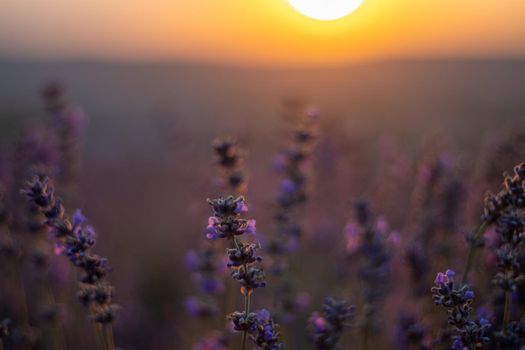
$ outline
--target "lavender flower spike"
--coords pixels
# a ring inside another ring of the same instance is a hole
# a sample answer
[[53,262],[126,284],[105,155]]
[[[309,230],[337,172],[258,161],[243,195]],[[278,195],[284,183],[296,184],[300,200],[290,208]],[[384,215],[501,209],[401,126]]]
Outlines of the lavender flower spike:
[[431,289],[434,304],[443,306],[447,311],[449,324],[452,328],[456,335],[452,349],[463,349],[465,346],[469,349],[476,349],[480,348],[491,339],[485,335],[490,327],[490,323],[484,319],[480,319],[478,322],[471,320],[470,315],[472,309],[471,305],[474,298],[474,293],[468,285],[459,285],[454,281],[455,272],[448,269],[445,273],[439,272],[435,278],[434,285]]
[[329,350],[336,349],[340,338],[344,329],[347,325],[347,323],[353,316],[355,308],[354,306],[343,300],[336,300],[332,298],[328,298],[324,301],[322,313],[314,312],[309,319],[308,330],[311,338],[314,343],[317,350]]

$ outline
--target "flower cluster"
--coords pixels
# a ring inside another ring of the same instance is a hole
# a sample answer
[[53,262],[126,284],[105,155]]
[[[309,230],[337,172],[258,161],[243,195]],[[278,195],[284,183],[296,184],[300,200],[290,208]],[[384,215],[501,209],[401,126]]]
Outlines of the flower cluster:
[[206,238],[213,240],[220,238],[225,238],[229,240],[234,240],[235,237],[245,234],[254,234],[256,230],[255,225],[255,220],[251,219],[249,220],[241,218],[240,215],[248,210],[243,197],[234,198],[232,195],[228,197],[207,201],[213,208],[214,215],[209,217],[206,235]]
[[310,316],[308,324],[308,330],[311,338],[314,343],[317,350],[331,350],[336,348],[343,331],[349,321],[354,316],[355,307],[344,300],[336,300],[332,298],[328,298],[324,301],[321,313],[315,312]]
[[455,272],[448,269],[445,273],[439,272],[434,282],[434,286],[431,289],[434,303],[443,307],[447,310],[448,318],[448,322],[455,332],[456,336],[453,346],[454,349],[462,349],[465,347],[472,349],[481,348],[483,344],[489,342],[490,339],[487,334],[491,325],[488,320],[481,318],[478,322],[471,320],[470,314],[472,310],[471,304],[474,298],[474,293],[468,285],[458,285],[454,280]]
[[243,293],[251,293],[254,289],[266,286],[264,271],[257,265],[262,259],[254,255],[258,246],[254,244],[245,244],[237,240],[236,237],[244,234],[255,234],[255,220],[241,218],[241,214],[247,212],[248,208],[243,197],[236,197],[230,196],[226,198],[220,198],[208,201],[213,210],[213,216],[208,219],[208,224],[206,236],[209,240],[214,240],[218,238],[224,238],[233,241],[233,247],[227,251],[229,260],[228,265],[232,269],[231,276],[241,284]]
[[231,242],[231,248],[227,248],[228,266],[231,270],[231,275],[241,286],[241,291],[245,299],[245,307],[243,311],[236,311],[228,315],[235,331],[242,332],[243,336],[242,350],[246,350],[246,342],[248,334],[255,345],[260,349],[276,350],[282,348],[276,326],[270,318],[268,311],[262,311],[257,314],[250,311],[251,296],[254,290],[266,286],[265,274],[260,265],[262,258],[256,253],[260,246],[254,243],[248,243],[238,240],[243,234],[255,234],[255,220],[242,219],[241,215],[247,212],[248,208],[243,197],[230,197],[207,200],[213,211],[213,216],[209,218],[206,237],[211,240],[223,238]]
[[213,144],[213,148],[216,154],[217,161],[225,183],[235,194],[241,194],[245,191],[247,184],[243,169],[243,164],[244,160],[243,153],[237,146],[237,141],[231,138],[217,139]]
[[514,175],[512,176],[506,175],[504,180],[503,187],[497,194],[487,193],[485,199],[484,213],[481,219],[490,224],[495,223],[503,214],[509,208],[521,209],[525,208],[525,163],[517,165],[514,169]]
[[278,331],[278,325],[274,323],[271,318],[270,313],[265,309],[263,309],[258,312],[257,317],[257,322],[255,331],[251,333],[251,338],[254,343],[259,349],[266,350],[276,350],[283,349],[284,345],[280,339],[280,334]]
[[496,231],[498,238],[498,246],[496,251],[498,271],[494,279],[495,284],[505,291],[513,292],[517,290],[518,286],[525,281],[525,277],[521,265],[523,258],[523,242],[525,238],[525,217],[518,209],[508,209],[500,215],[496,222]]
[[113,288],[105,279],[109,271],[107,260],[93,253],[92,249],[96,243],[94,227],[86,225],[86,219],[78,209],[71,220],[66,214],[61,199],[55,196],[54,188],[47,177],[36,176],[28,185],[24,191],[30,202],[37,206],[46,218],[45,224],[52,229],[56,242],[56,253],[65,255],[71,263],[82,271],[79,298],[83,304],[89,307],[92,319],[97,323],[106,324],[113,323],[118,305],[112,304]]
[[496,195],[488,194],[485,200],[484,221],[495,225],[496,239],[496,253],[498,272],[494,279],[495,284],[507,292],[514,292],[525,279],[521,265],[523,258],[523,242],[525,238],[525,164],[520,164],[514,168],[514,176],[505,176],[503,189]]

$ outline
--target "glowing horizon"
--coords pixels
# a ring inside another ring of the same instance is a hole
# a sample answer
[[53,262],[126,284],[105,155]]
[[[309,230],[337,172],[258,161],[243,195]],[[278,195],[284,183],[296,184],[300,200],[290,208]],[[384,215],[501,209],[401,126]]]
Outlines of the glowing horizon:
[[249,65],[336,65],[363,61],[405,58],[474,57],[525,57],[525,1],[505,0],[497,4],[472,0],[457,1],[453,0],[428,1],[410,0],[364,0],[358,10],[349,16],[333,21],[318,21],[299,14],[286,0],[231,0],[227,2],[216,0],[136,0],[132,2],[121,0],[106,1],[100,0],[73,2],[66,0],[21,1],[7,0],[1,4],[0,19],[0,57],[47,59],[84,59],[126,61],[187,61]]

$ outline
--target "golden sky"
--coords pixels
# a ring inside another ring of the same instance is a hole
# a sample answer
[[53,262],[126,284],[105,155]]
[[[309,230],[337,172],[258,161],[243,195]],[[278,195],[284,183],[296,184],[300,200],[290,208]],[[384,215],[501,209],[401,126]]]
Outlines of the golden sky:
[[268,65],[336,65],[373,60],[432,57],[525,57],[525,0],[366,0],[356,12],[343,19],[327,22],[310,19],[299,14],[284,0],[0,0],[0,57],[54,59],[203,62],[217,64]]

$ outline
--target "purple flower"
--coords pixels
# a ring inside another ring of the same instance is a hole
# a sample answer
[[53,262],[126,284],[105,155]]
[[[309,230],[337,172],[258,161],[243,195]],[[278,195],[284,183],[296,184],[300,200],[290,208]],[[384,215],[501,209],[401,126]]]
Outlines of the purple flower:
[[288,179],[286,179],[282,181],[280,185],[280,190],[283,194],[284,195],[289,195],[293,193],[297,190],[297,185],[292,181]]
[[469,348],[465,347],[461,339],[459,337],[455,339],[452,345],[452,350],[462,350],[467,349]]
[[319,315],[319,313],[315,312],[310,317],[310,321],[311,323],[315,328],[317,332],[323,332],[327,330],[328,324],[325,318]]
[[73,225],[75,226],[79,226],[85,223],[87,219],[86,218],[82,213],[80,209],[77,209],[74,214],[72,220]]
[[270,315],[269,311],[265,309],[261,309],[257,314],[258,320],[260,322],[266,322],[270,320]]
[[438,284],[445,284],[448,279],[445,274],[441,273],[443,272],[438,272],[438,273],[435,279],[435,283]]
[[471,304],[474,298],[474,293],[469,286],[455,283],[454,278],[455,274],[452,270],[448,270],[444,273],[438,273],[431,291],[434,303],[443,307],[447,312],[448,318],[448,322],[456,334],[456,338],[453,349],[474,348],[478,348],[478,344],[486,343],[491,340],[484,333],[489,327],[485,319],[478,324],[469,317],[472,310]]
[[109,291],[113,289],[104,279],[110,270],[106,259],[91,252],[96,242],[95,237],[95,231],[93,227],[85,225],[86,219],[77,209],[73,217],[74,226],[67,216],[61,200],[55,196],[54,187],[47,177],[35,176],[23,191],[31,202],[47,220],[46,224],[53,232],[56,243],[55,253],[65,254],[75,267],[81,270],[82,274],[79,293],[86,296],[85,292],[91,290],[108,291],[103,298],[83,298],[85,306],[89,307],[91,313],[90,318],[96,322],[104,324],[113,322],[118,306],[111,303],[112,298]]
[[267,350],[278,350],[283,348],[284,344],[280,340],[280,334],[278,331],[278,325],[274,323],[268,311],[263,309],[258,312],[257,317],[257,322],[256,327],[251,337],[252,341],[256,344],[258,349]]
[[242,214],[248,212],[248,207],[244,201],[245,200],[240,200],[242,201],[237,201],[236,204],[234,211],[237,214]]
[[251,234],[255,234],[256,232],[256,220],[252,219],[248,220],[246,228],[244,229],[244,233]]
[[210,240],[214,240],[220,237],[219,226],[219,219],[215,217],[209,217],[208,222],[208,224],[206,232],[206,238]]

